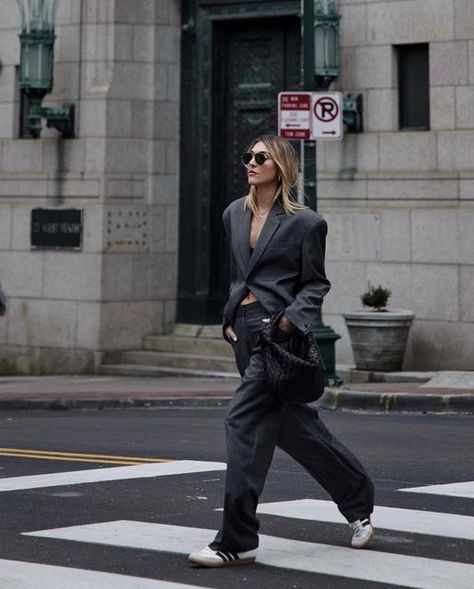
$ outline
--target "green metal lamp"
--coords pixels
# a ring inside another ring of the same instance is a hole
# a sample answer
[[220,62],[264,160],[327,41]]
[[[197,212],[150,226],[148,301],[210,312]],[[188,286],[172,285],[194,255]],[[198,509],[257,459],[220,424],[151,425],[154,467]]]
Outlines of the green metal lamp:
[[42,107],[43,98],[52,91],[53,85],[54,43],[56,36],[54,31],[57,0],[17,0],[21,21],[21,34],[19,35],[21,43],[20,72],[19,87],[28,97],[29,109],[27,119],[30,133],[33,138],[40,138],[42,127],[42,118],[46,119],[48,127],[53,127],[60,131],[63,137],[74,137],[74,104],[68,104],[61,107]]
[[315,67],[316,84],[318,88],[327,89],[330,85],[339,75],[339,22],[340,18],[336,0],[316,0],[314,8],[314,23]]
[[[314,60],[315,80],[317,89],[326,90],[335,79],[339,77],[340,72],[339,57],[339,23],[338,0],[314,0]],[[350,94],[344,98],[343,117],[347,130],[351,132],[363,132],[362,105],[362,94]]]

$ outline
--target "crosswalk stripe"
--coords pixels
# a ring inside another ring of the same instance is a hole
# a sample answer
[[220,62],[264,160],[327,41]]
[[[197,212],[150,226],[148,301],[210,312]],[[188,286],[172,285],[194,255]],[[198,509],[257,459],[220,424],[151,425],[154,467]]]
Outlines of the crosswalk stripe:
[[[474,565],[420,557],[378,552],[371,550],[362,551],[334,546],[260,535],[260,548],[257,558],[259,563],[276,567],[403,586],[418,589],[472,589],[474,585]],[[201,548],[209,543],[215,535],[214,530],[121,520],[117,521],[24,533],[28,536],[51,538],[175,553],[187,553]]]
[[[376,506],[373,515],[373,523],[375,528],[379,528],[404,532],[474,540],[474,517],[454,514]],[[347,523],[333,502],[327,501],[305,499],[293,501],[268,503],[261,504],[258,509],[259,513],[306,520],[322,521],[332,523]]]
[[152,579],[127,576],[119,574],[99,572],[72,568],[0,559],[0,578],[1,586],[5,588],[38,589],[65,589],[184,589],[204,589],[206,588]]
[[224,463],[186,460],[178,460],[173,462],[105,468],[88,470],[63,472],[21,477],[0,478],[0,492],[14,491],[61,486],[131,479],[155,477],[213,471],[222,471],[226,468]]
[[434,485],[433,485],[399,489],[399,491],[417,493],[433,494],[474,499],[474,481],[468,481],[464,482]]

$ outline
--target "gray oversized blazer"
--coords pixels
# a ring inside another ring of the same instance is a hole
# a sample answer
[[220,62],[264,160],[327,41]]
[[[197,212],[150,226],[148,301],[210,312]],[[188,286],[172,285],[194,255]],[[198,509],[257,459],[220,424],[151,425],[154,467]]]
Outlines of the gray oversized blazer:
[[260,302],[271,315],[284,310],[287,318],[303,333],[307,333],[322,303],[323,298],[330,288],[330,283],[326,277],[324,266],[325,242],[327,231],[327,224],[322,217],[311,209],[302,209],[293,214],[286,214],[281,203],[277,200],[269,213],[252,254],[249,242],[252,211],[244,208],[245,196],[232,202],[223,212],[223,221],[227,237],[231,250],[231,280],[229,298],[223,310],[223,325],[233,324],[236,309],[249,290],[253,292]]

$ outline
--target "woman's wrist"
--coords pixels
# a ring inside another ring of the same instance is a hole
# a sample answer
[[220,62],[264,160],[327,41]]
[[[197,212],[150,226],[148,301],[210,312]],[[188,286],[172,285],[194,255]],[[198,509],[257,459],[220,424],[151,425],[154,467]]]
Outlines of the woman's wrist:
[[230,341],[236,342],[237,341],[237,337],[231,325],[227,324],[228,325],[223,326],[223,330],[225,338],[227,338],[229,342]]
[[278,328],[282,331],[286,333],[291,333],[295,330],[295,326],[290,320],[285,317],[287,316],[282,316],[278,324]]

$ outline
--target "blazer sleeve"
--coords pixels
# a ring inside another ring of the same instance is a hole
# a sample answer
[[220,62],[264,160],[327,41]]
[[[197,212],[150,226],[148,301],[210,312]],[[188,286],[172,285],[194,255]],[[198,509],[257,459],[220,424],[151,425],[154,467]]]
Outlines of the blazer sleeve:
[[327,232],[327,222],[320,217],[309,229],[304,238],[302,248],[301,277],[300,288],[294,300],[286,309],[284,315],[305,335],[309,330],[313,321],[321,307],[323,299],[329,290],[331,285],[325,274],[324,260],[325,254],[325,244]]

